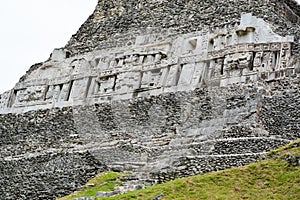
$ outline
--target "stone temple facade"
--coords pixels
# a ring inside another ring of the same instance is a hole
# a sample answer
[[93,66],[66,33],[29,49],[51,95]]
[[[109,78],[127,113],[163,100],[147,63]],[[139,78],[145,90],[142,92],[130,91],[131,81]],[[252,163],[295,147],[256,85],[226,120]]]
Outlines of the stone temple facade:
[[162,182],[176,178],[239,166],[253,162],[267,151],[281,146],[300,137],[299,87],[300,81],[300,7],[294,0],[266,0],[260,1],[248,0],[232,1],[208,0],[203,1],[181,0],[111,1],[99,0],[94,12],[71,39],[64,48],[55,49],[47,61],[32,66],[14,88],[0,95],[0,191],[4,199],[53,199],[67,194],[79,187],[100,171],[110,170],[131,172],[140,185]]

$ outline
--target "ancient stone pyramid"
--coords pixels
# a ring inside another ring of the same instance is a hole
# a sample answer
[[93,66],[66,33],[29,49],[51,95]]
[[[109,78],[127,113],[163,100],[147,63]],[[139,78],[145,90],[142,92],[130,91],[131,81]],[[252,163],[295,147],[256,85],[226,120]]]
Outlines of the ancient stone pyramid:
[[115,1],[99,0],[94,12],[81,27],[64,48],[55,49],[47,61],[32,66],[14,87],[0,96],[0,191],[3,199],[53,199],[67,194],[79,187],[100,171],[129,171],[135,179],[128,189],[169,180],[176,178],[243,165],[253,162],[267,151],[283,145],[299,137],[299,112],[300,104],[299,91],[300,47],[300,7],[294,0],[224,0],[176,0],[172,1],[162,0],[121,0]]

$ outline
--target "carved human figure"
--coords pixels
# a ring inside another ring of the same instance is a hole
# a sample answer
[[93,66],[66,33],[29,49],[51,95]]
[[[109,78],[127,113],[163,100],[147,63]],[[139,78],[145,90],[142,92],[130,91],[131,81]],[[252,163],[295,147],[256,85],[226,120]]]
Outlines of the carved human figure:
[[225,71],[229,71],[233,69],[237,68],[237,59],[234,57],[237,57],[233,55],[235,54],[229,54],[231,55],[227,55],[224,60],[224,69]]
[[210,63],[210,74],[209,76],[213,78],[216,78],[221,76],[222,74],[223,76],[223,69],[224,71],[223,67],[224,59],[219,58],[215,60],[212,60]]
[[257,52],[255,55],[253,63],[253,68],[255,71],[259,71],[260,67],[262,64],[263,52]]
[[280,57],[281,61],[280,64],[280,68],[286,68],[287,62],[286,58],[287,52],[287,50],[286,49],[282,49],[281,52],[281,56]]
[[45,87],[43,86],[35,86],[37,87],[32,87],[30,92],[30,96],[29,100],[32,101],[38,101],[43,100]]
[[280,68],[285,68],[287,67],[289,58],[291,54],[291,47],[289,43],[283,43],[281,48],[280,59],[279,57],[280,61]]
[[274,71],[276,66],[275,56],[273,52],[257,52],[255,55],[253,63],[253,70],[260,72],[270,71]]
[[276,65],[274,58],[275,56],[273,52],[267,52],[263,54],[265,55],[264,56],[263,59],[262,64],[265,68],[265,71],[274,71],[275,69],[275,63]]
[[133,89],[137,89],[139,86],[141,80],[140,79],[140,73],[138,72],[128,72],[128,73],[125,80],[127,87],[129,90]]

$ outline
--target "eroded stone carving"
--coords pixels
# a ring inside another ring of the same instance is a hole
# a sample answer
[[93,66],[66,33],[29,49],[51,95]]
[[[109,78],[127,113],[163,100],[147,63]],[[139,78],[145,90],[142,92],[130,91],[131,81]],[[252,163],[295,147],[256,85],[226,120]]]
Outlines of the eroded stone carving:
[[31,104],[35,102],[44,101],[45,94],[46,90],[45,86],[32,86],[30,87],[16,91],[15,104],[19,106],[26,106],[27,104]]
[[118,76],[114,75],[106,75],[108,76],[103,76],[96,79],[97,85],[97,89],[95,91],[96,95],[98,93],[109,93],[115,91],[116,81],[116,77]]
[[212,60],[210,62],[209,74],[209,77],[214,78],[218,78],[222,75],[224,74],[224,58],[220,58]]
[[4,109],[8,107],[9,107],[9,100],[11,99],[9,99],[11,95],[9,94],[12,92],[8,91],[0,95],[0,109]]
[[238,76],[242,76],[243,74],[243,70],[245,69],[246,71],[251,68],[251,61],[253,57],[252,52],[248,52],[246,53],[239,53],[231,54],[225,57],[224,64],[224,71],[225,71],[227,76],[230,77]]
[[[119,48],[108,48],[104,50],[99,49],[86,54],[70,57],[69,53],[63,49],[55,49],[52,54],[51,59],[30,74],[22,83],[18,83],[8,97],[2,98],[1,102],[2,110],[9,110],[9,112],[17,112],[17,108],[35,106],[43,104],[49,107],[55,106],[59,107],[76,104],[101,102],[102,100],[117,99],[123,99],[148,95],[155,95],[165,92],[173,92],[183,90],[192,90],[198,87],[207,86],[219,86],[223,87],[237,83],[245,83],[269,79],[279,78],[285,75],[284,70],[294,68],[297,62],[288,62],[292,60],[291,45],[294,38],[290,36],[282,37],[274,33],[266,22],[249,14],[244,14],[239,22],[229,26],[216,27],[209,31],[205,30],[169,38],[165,38],[162,34],[154,34],[136,37],[134,42],[127,46]],[[107,96],[111,98],[101,98]]]

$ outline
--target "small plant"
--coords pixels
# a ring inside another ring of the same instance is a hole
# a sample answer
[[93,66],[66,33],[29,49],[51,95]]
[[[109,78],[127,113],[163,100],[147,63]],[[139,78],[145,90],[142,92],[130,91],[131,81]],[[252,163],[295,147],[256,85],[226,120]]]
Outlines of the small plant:
[[97,192],[102,191],[107,191],[105,192],[113,191],[115,187],[122,184],[119,180],[120,177],[125,176],[125,174],[114,172],[105,172],[98,174],[95,178],[91,179],[88,183],[79,190],[65,197],[57,199],[58,200],[73,200],[74,198],[87,197],[92,197],[92,196],[96,197],[97,193]]
[[[184,200],[219,199],[281,199],[298,200],[300,196],[300,166],[296,166],[290,165],[287,159],[282,159],[289,155],[295,157],[300,157],[300,140],[297,140],[292,143],[269,153],[264,160],[246,166],[215,172],[179,179],[162,184],[160,184],[140,190],[135,191],[113,197],[101,198],[95,198],[98,200],[128,200],[132,199],[150,200],[154,199],[171,200],[180,199]],[[84,189],[75,195],[60,199],[61,200],[72,200],[77,197],[82,197],[95,196],[98,191],[112,191],[117,184],[122,184],[116,180],[123,174],[109,172],[101,174],[90,181]],[[93,186],[90,188],[89,184]]]
[[211,199],[281,199],[298,200],[300,196],[300,166],[293,166],[289,165],[288,161],[282,158],[290,154],[294,156],[300,156],[300,140],[297,140],[279,149],[270,152],[270,154],[275,156],[267,156],[265,160],[245,166],[216,172],[179,179],[147,188],[143,190],[131,192],[119,196],[101,199],[102,200],[127,200],[132,199],[151,200],[163,193],[163,200],[186,199],[192,200]]

